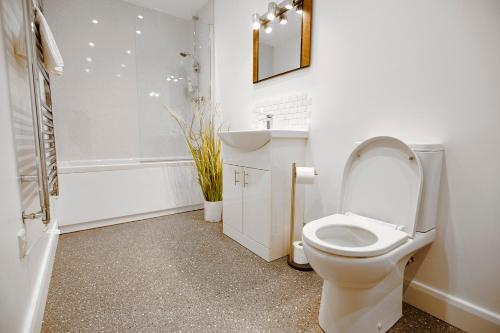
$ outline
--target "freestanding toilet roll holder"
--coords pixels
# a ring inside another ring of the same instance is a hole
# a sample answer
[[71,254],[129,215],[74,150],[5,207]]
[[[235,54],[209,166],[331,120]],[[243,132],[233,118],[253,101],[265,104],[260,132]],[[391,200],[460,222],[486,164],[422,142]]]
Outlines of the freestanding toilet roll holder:
[[[291,196],[291,203],[290,226],[290,233],[289,248],[289,252],[287,262],[289,266],[297,270],[304,271],[310,271],[314,269],[307,263],[305,264],[301,264],[294,262],[294,245],[293,245],[295,238],[295,203],[296,189],[297,169],[295,161],[292,165],[292,173]],[[315,177],[317,174],[315,170]]]

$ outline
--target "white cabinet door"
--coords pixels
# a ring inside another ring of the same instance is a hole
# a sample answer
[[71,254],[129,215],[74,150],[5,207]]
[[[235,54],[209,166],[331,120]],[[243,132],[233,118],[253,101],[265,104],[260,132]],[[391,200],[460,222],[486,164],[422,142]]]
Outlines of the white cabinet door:
[[243,169],[240,167],[227,164],[223,164],[223,222],[224,226],[228,226],[240,232],[243,232],[242,219],[243,210],[242,207],[243,202],[242,197],[242,192],[243,188],[242,183],[242,177]]
[[262,170],[247,168],[243,168],[243,175],[242,180],[244,189],[243,192],[243,233],[259,243],[267,247],[270,247],[271,221],[271,172]]

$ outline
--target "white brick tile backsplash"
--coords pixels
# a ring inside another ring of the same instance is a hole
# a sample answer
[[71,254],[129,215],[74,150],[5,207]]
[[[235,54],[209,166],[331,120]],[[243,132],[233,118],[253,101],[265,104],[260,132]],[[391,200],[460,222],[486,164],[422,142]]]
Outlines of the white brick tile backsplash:
[[309,121],[311,113],[312,100],[307,93],[297,93],[292,95],[281,96],[256,102],[253,109],[253,127],[257,129],[265,128],[265,121],[266,115],[273,115],[273,128],[278,129],[309,129]]

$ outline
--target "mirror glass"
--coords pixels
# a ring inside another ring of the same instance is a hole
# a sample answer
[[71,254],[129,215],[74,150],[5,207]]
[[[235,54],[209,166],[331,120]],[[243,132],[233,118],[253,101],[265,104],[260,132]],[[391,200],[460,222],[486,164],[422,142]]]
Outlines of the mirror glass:
[[279,17],[261,26],[259,30],[258,55],[258,81],[271,77],[297,69],[301,67],[301,49],[302,27],[302,14],[298,14],[295,10],[288,10],[283,14],[286,18],[286,24],[281,24]]

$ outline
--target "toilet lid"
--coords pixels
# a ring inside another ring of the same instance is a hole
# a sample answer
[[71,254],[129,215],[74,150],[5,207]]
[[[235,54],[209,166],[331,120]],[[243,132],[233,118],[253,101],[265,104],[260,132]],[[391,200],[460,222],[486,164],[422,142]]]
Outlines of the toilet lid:
[[423,177],[423,173],[419,158],[410,147],[403,142],[393,137],[381,136],[369,139],[358,145],[351,154],[345,166],[339,206],[340,213],[350,212],[396,225],[413,238],[420,202]]

